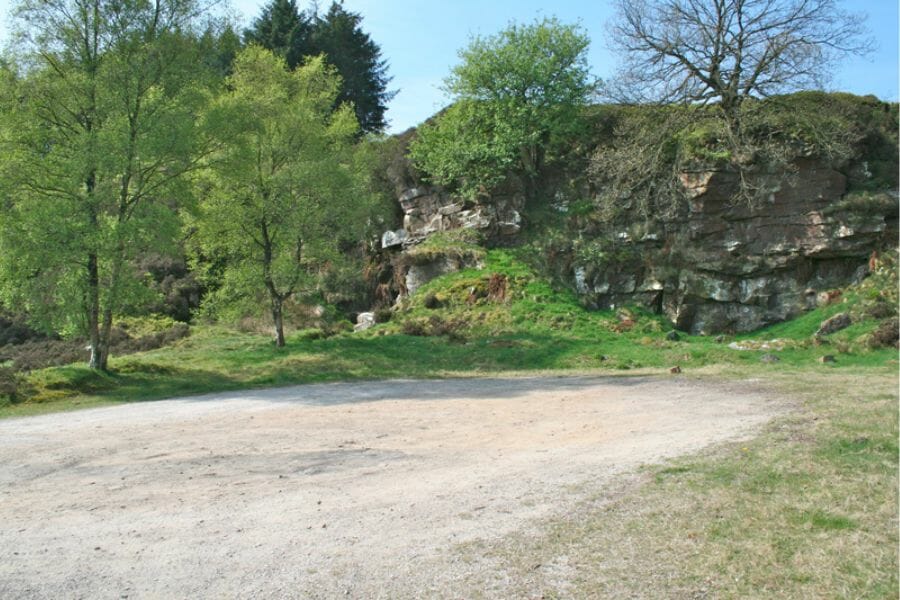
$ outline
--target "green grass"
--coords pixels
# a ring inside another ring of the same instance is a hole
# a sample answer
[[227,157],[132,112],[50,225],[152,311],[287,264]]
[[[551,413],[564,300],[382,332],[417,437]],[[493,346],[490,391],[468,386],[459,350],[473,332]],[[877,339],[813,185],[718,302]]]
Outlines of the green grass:
[[[663,464],[646,466],[640,474],[604,483],[602,490],[571,513],[548,521],[526,535],[513,533],[498,544],[467,549],[510,582],[506,593],[512,597],[545,597],[776,598],[896,598],[900,589],[898,582],[898,395],[896,367],[821,372],[811,366],[771,373],[766,384],[778,396],[792,398],[795,405],[754,439],[730,443]],[[557,565],[562,559],[568,567],[566,580],[574,585],[560,588],[554,573],[535,570],[534,565]],[[705,373],[744,379],[755,374],[751,371],[710,368]],[[473,574],[469,586],[477,590],[479,574]]]
[[[814,310],[795,320],[717,343],[713,337],[682,335],[678,342],[665,339],[671,327],[663,318],[634,308],[600,312],[585,310],[571,292],[554,289],[508,250],[493,250],[486,253],[484,269],[468,269],[430,281],[388,322],[363,333],[346,333],[319,339],[306,330],[289,335],[285,348],[275,348],[269,337],[210,326],[195,327],[192,335],[169,347],[110,360],[111,373],[96,373],[78,365],[32,372],[23,388],[27,401],[0,407],[0,417],[227,390],[327,381],[400,377],[435,377],[542,371],[585,371],[622,374],[637,371],[663,373],[677,364],[687,373],[710,365],[746,369],[765,375],[802,367],[826,372],[897,365],[895,349],[870,350],[865,343],[866,334],[878,325],[875,320],[862,318],[850,328],[829,336],[828,345],[818,346],[810,338],[825,317],[856,307],[865,289],[847,294],[844,302]],[[728,347],[728,341],[762,341],[780,338],[786,347],[776,353],[781,360],[772,366],[758,362],[765,350],[735,350]],[[494,273],[506,276],[506,293],[503,301],[488,297],[489,280]],[[835,354],[838,362],[820,365],[816,360],[824,354]],[[425,300],[430,295],[438,308],[427,308]],[[406,335],[411,332],[443,335]]]

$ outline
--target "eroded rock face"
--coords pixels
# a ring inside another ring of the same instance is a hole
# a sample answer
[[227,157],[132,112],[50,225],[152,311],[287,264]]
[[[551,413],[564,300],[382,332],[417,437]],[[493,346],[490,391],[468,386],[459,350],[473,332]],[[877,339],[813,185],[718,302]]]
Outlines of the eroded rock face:
[[[400,195],[398,200],[403,211],[403,239],[398,242],[398,236],[388,235],[396,232],[386,232],[382,240],[382,248],[401,245],[405,248],[413,246],[433,233],[462,229],[472,229],[482,232],[485,238],[495,243],[507,243],[520,232],[523,224],[521,212],[525,200],[516,195],[496,197],[485,203],[477,203],[452,197],[441,189],[421,185],[405,189]],[[405,272],[405,290],[401,290],[400,296],[414,294],[417,289],[436,277],[468,267],[476,266],[456,257],[447,256],[410,265]]]
[[407,239],[407,233],[404,229],[384,232],[381,239],[381,247],[384,249],[401,246]]
[[[855,204],[846,200],[847,179],[840,171],[806,158],[789,173],[757,176],[769,194],[754,206],[733,201],[738,177],[733,173],[705,169],[680,175],[687,202],[677,216],[646,218],[635,214],[616,224],[587,219],[571,232],[573,238],[590,241],[603,239],[604,250],[587,259],[578,256],[574,248],[557,256],[549,267],[565,279],[588,306],[603,309],[638,303],[666,315],[678,329],[696,334],[746,332],[797,316],[821,303],[833,290],[864,278],[871,252],[897,240],[897,192],[875,194],[874,202]],[[436,232],[470,228],[482,231],[491,245],[514,243],[523,226],[524,199],[515,182],[488,201],[477,203],[455,198],[440,188],[424,185],[420,176],[408,164],[393,177],[407,235],[401,246],[406,248]],[[430,264],[410,267],[405,279],[408,293],[435,276],[460,268],[450,260],[438,259]],[[582,181],[575,167],[563,167],[561,181],[545,180],[545,192],[562,214],[567,212],[565,180]],[[586,184],[576,184],[579,199],[592,195]]]
[[426,186],[407,188],[398,199],[404,214],[403,227],[411,240],[421,239],[432,233],[467,228],[479,230],[492,238],[513,236],[521,231],[522,223],[521,211],[524,201],[521,197],[513,195],[496,197],[485,203],[477,203],[456,198],[439,189]]
[[[686,174],[681,178],[690,204],[680,217],[648,224],[652,231],[636,239],[630,235],[609,236],[613,259],[576,264],[572,271],[573,286],[592,307],[607,308],[626,303],[644,304],[668,315],[678,328],[696,334],[749,331],[793,317],[816,306],[818,294],[865,277],[868,256],[886,240],[897,240],[897,194],[883,193],[881,200],[861,207],[843,201],[847,183],[841,172],[807,161],[796,172],[765,182],[771,192],[760,205],[735,204],[731,199],[736,182],[735,174],[715,172]],[[892,207],[873,212],[871,206]]]
[[406,293],[412,295],[419,287],[440,276],[457,271],[466,266],[456,259],[448,257],[441,257],[434,260],[421,264],[415,264],[411,265],[406,273],[405,279]]

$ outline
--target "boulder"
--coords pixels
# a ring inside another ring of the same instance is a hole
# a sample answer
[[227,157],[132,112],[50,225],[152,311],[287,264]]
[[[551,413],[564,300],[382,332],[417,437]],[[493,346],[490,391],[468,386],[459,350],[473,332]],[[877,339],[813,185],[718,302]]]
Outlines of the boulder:
[[358,314],[357,319],[357,323],[354,327],[354,332],[363,331],[368,329],[375,325],[376,321],[374,312],[364,312]]
[[426,283],[442,275],[460,270],[462,266],[458,260],[448,257],[441,257],[431,261],[420,264],[411,265],[406,273],[405,284],[408,295],[414,294],[417,289]]
[[815,334],[816,337],[828,335],[846,328],[852,324],[852,320],[849,314],[845,313],[839,313],[822,322]]
[[400,246],[406,241],[408,237],[405,228],[393,231],[387,231],[383,233],[381,240],[381,246],[383,249]]

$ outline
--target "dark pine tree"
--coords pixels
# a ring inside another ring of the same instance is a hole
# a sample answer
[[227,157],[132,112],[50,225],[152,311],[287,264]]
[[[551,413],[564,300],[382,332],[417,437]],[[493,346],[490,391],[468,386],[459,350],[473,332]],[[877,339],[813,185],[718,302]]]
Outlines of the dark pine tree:
[[209,24],[200,37],[198,42],[200,46],[203,63],[208,67],[209,71],[223,77],[230,75],[234,58],[242,47],[241,38],[229,22],[214,22]]
[[362,133],[381,132],[386,126],[385,115],[387,104],[396,92],[386,90],[391,78],[387,74],[387,62],[380,57],[380,49],[361,28],[362,15],[345,10],[341,2],[334,1],[323,18],[314,13],[312,19],[312,45],[315,51],[326,54],[328,62],[336,67],[343,80],[342,89],[337,102],[353,102]]
[[302,62],[304,56],[317,53],[310,45],[312,35],[311,24],[298,9],[295,0],[273,0],[264,7],[260,16],[254,20],[251,27],[244,31],[244,42],[248,44],[254,43],[268,49],[285,59],[288,65],[292,69]]
[[342,87],[336,103],[349,102],[353,104],[362,133],[380,133],[386,128],[385,115],[387,104],[396,92],[386,90],[391,77],[387,76],[387,62],[380,57],[380,49],[361,28],[362,15],[345,10],[340,2],[334,1],[324,16],[320,16],[315,1],[308,11],[302,12],[298,10],[295,0],[272,0],[244,34],[244,43],[255,43],[283,57],[292,70],[308,56],[325,54],[328,63],[334,66],[342,77]]

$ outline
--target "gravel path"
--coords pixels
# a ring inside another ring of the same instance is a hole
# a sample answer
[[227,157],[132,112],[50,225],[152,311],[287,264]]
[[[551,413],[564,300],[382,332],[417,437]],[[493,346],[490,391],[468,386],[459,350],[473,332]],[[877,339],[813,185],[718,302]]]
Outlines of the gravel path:
[[489,541],[533,526],[574,506],[590,490],[596,494],[612,476],[645,463],[696,450],[722,440],[749,435],[781,408],[781,404],[749,386],[702,383],[683,379],[562,377],[378,382],[313,385],[154,402],[0,421],[0,598],[346,598],[442,597],[445,584],[478,565],[457,551],[460,543]]

